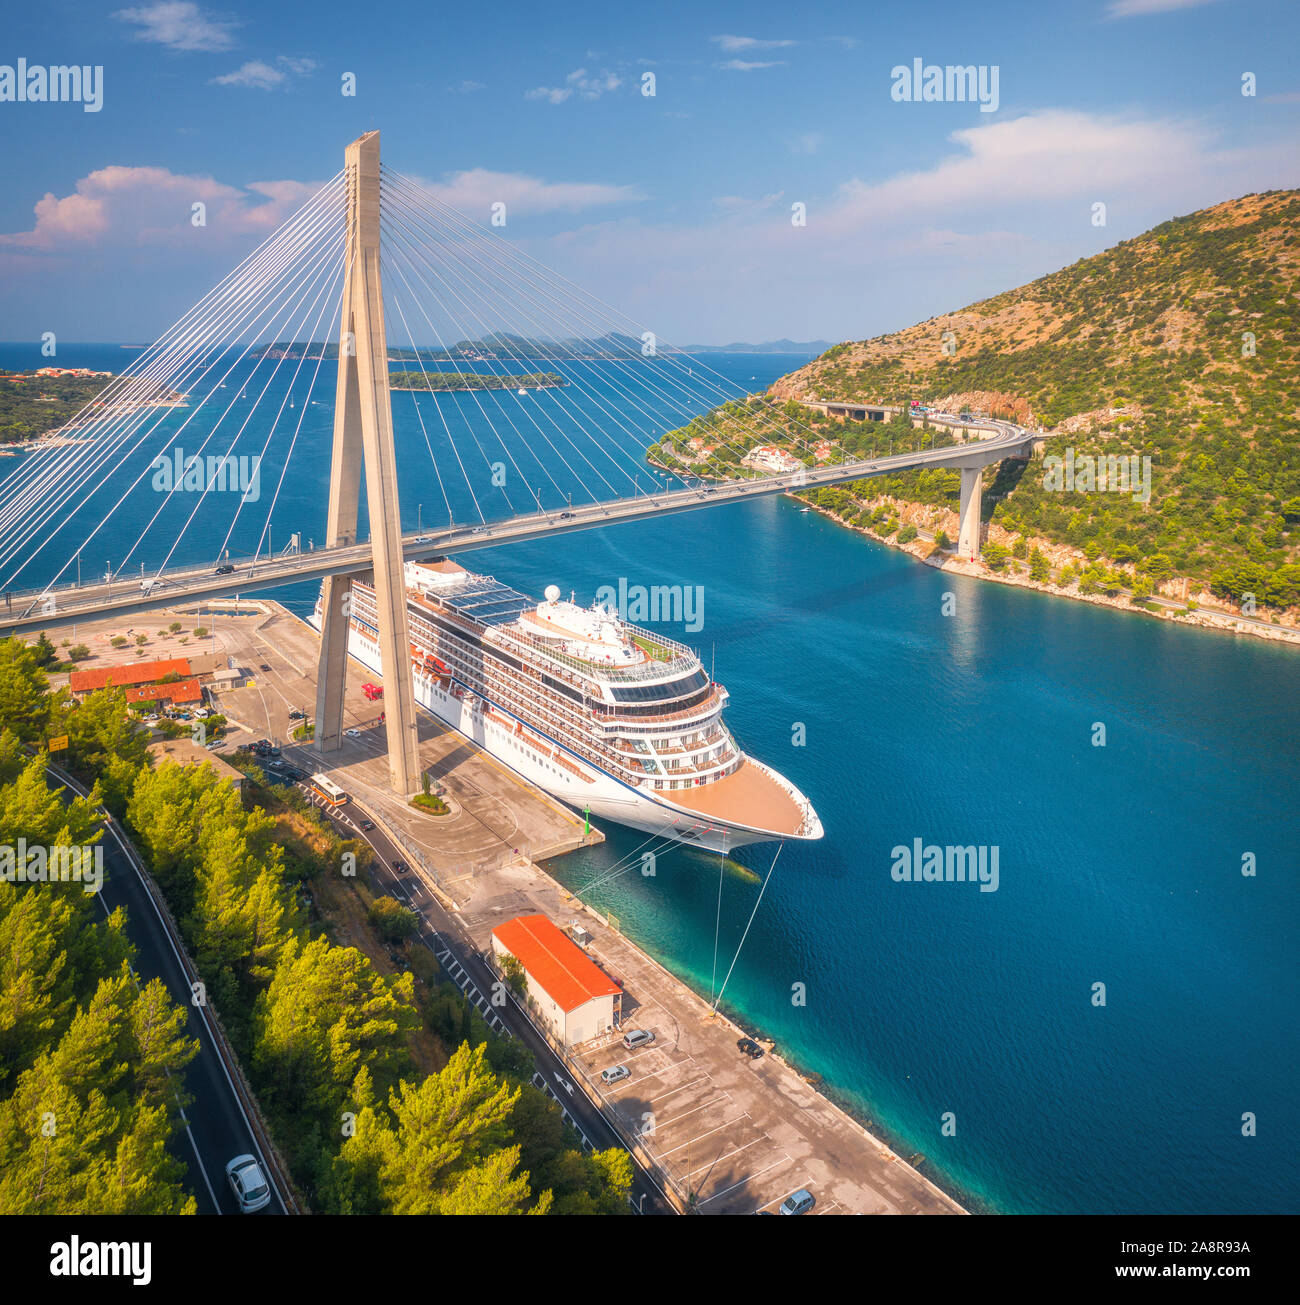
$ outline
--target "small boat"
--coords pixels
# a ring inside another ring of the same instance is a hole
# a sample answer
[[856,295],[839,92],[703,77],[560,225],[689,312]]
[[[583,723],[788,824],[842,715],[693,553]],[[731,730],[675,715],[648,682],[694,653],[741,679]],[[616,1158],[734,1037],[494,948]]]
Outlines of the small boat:
[[519,396],[525,396],[528,392],[528,390],[524,388],[520,388],[517,392]]
[[809,513],[811,509],[808,507],[804,507],[800,510],[802,515],[803,514]]

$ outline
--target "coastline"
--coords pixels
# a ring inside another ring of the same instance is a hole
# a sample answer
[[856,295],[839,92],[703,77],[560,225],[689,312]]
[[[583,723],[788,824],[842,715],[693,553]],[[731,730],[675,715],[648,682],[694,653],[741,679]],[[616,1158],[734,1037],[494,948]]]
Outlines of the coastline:
[[837,1088],[823,1076],[800,1065],[789,1056],[776,1050],[776,1041],[729,1003],[720,1003],[717,1014],[687,977],[670,968],[668,963],[652,954],[644,943],[626,932],[620,924],[615,930],[605,913],[578,898],[552,873],[551,864],[561,862],[562,856],[532,863],[534,871],[553,886],[561,898],[580,909],[604,927],[610,929],[645,962],[686,995],[688,1001],[712,1019],[726,1025],[737,1037],[748,1036],[763,1044],[766,1056],[799,1081],[826,1109],[869,1142],[878,1153],[890,1157],[890,1163],[900,1165],[961,1214],[1002,1213],[994,1208],[979,1210],[971,1208],[971,1195],[927,1156],[920,1159],[935,1171],[928,1174],[912,1162],[898,1145],[902,1140],[871,1116],[875,1113],[861,1108],[846,1091]]
[[1080,593],[1076,587],[1064,588],[1055,584],[1038,582],[1009,568],[1015,563],[1009,562],[1007,571],[993,571],[984,564],[965,561],[953,553],[941,554],[934,542],[920,538],[904,543],[848,521],[835,512],[791,493],[786,496],[844,528],[897,551],[905,552],[923,564],[937,570],[1038,592],[1050,597],[1059,597],[1179,625],[1199,628],[1220,633],[1243,635],[1300,648],[1300,627],[1276,625],[1224,609],[1199,607],[1193,610],[1141,606],[1117,595]]

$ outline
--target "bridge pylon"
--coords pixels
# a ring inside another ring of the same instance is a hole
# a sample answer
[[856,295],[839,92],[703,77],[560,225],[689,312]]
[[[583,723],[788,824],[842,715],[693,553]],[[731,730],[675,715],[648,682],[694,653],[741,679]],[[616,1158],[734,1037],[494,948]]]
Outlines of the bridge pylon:
[[[378,623],[390,780],[393,790],[404,797],[419,789],[420,759],[403,560],[380,264],[380,137],[372,130],[351,143],[346,150],[347,235],[326,543],[330,547],[357,543],[360,485],[364,466]],[[351,578],[342,574],[324,580],[315,731],[315,747],[325,754],[341,748],[348,637],[351,614]]]

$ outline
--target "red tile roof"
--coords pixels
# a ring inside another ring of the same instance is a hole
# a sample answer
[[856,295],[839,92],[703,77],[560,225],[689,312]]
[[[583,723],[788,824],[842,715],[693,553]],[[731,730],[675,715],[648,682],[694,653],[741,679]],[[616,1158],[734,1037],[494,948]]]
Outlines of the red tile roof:
[[518,959],[532,979],[540,985],[567,1014],[596,997],[619,994],[622,990],[584,952],[543,914],[518,917],[494,928],[493,935],[507,951]]
[[151,683],[173,673],[183,676],[191,675],[191,669],[188,659],[180,658],[126,664],[71,672],[68,684],[72,692],[86,692],[101,689],[110,685],[123,686]]
[[202,692],[199,679],[195,677],[189,679],[161,684],[151,684],[126,689],[126,697],[128,702],[167,700],[176,703],[198,702],[202,700]]

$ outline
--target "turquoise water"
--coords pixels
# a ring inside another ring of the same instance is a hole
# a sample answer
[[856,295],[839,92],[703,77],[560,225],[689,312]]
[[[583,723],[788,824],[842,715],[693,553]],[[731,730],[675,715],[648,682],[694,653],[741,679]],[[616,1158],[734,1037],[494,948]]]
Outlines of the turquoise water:
[[[910,1153],[925,1153],[929,1172],[976,1208],[1036,1212],[1252,1212],[1296,1209],[1296,812],[1300,781],[1300,661],[1293,652],[935,572],[782,500],[765,500],[478,554],[470,564],[533,593],[553,582],[589,601],[602,583],[700,585],[703,629],[661,628],[695,645],[733,695],[727,718],[743,747],[787,774],[815,803],[827,831],[821,843],[784,847],[726,989],[725,1004]],[[643,835],[610,827],[608,843],[556,863],[558,876],[578,888],[636,856],[629,869],[588,894],[650,952],[708,996],[728,969],[775,849],[745,848],[735,858],[755,873],[724,872],[717,963],[718,860],[684,849],[659,856],[653,878],[639,873]],[[998,848],[1001,879],[996,893],[957,883],[895,883],[890,849],[914,840]],[[276,509],[276,529],[321,533],[328,468],[328,411],[319,408]],[[422,435],[394,400],[403,467],[403,510],[431,525],[435,490]],[[711,355],[707,363],[752,389],[799,363],[800,359]],[[66,348],[63,365],[121,365],[121,351]],[[302,611],[315,595],[309,591],[281,595]],[[1245,1111],[1256,1114],[1258,1137],[1241,1136]],[[38,365],[0,347],[0,364]],[[211,556],[212,537],[198,534],[194,556]],[[1241,875],[1244,853],[1256,856],[1258,875]],[[955,1115],[956,1136],[940,1134],[944,1112]],[[1092,746],[1096,722],[1106,725],[1106,747]],[[943,593],[955,595],[954,615],[941,615]],[[1105,983],[1105,1006],[1093,1005],[1093,984]]]

